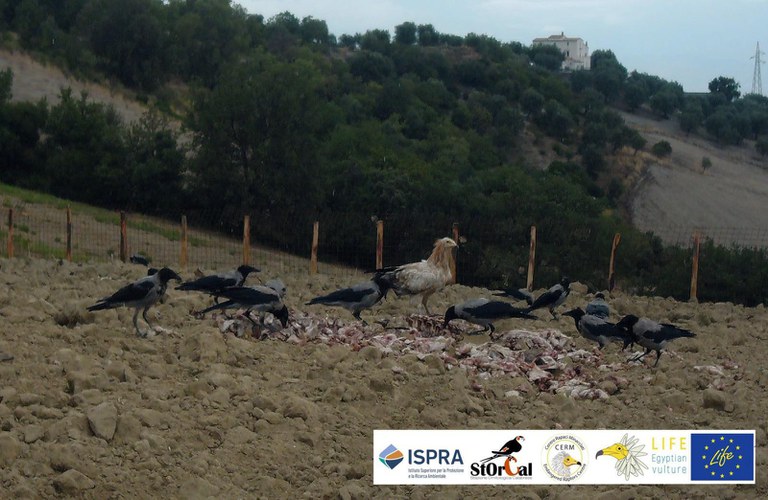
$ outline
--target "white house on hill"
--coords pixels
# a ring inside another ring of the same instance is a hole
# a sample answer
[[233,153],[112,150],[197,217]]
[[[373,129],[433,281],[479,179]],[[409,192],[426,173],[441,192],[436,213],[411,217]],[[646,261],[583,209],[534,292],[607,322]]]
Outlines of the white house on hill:
[[533,45],[553,45],[559,49],[565,56],[562,66],[563,70],[571,71],[584,69],[589,70],[591,66],[588,44],[582,39],[577,37],[566,37],[562,31],[560,35],[554,35],[544,38],[537,38],[532,41]]

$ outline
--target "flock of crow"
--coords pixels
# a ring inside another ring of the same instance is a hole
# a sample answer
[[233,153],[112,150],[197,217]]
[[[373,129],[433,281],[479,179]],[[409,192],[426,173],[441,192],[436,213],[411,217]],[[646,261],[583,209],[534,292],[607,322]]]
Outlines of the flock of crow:
[[[436,241],[432,252],[426,260],[368,271],[372,276],[370,280],[314,298],[305,304],[341,307],[350,311],[355,319],[362,321],[361,312],[380,302],[391,290],[398,296],[420,295],[426,313],[430,314],[427,302],[431,295],[455,281],[451,270],[455,263],[453,250],[457,245],[452,238],[443,238]],[[656,365],[666,344],[678,338],[695,337],[694,333],[671,324],[659,323],[648,318],[626,315],[617,323],[608,322],[610,310],[602,293],[597,293],[584,311],[578,307],[562,313],[573,318],[578,332],[586,339],[596,342],[602,350],[609,342],[622,342],[622,350],[634,344],[642,346],[646,351],[628,361],[638,361],[654,350],[657,354]],[[177,290],[202,292],[212,295],[214,303],[196,314],[201,316],[208,312],[219,309],[246,309],[245,316],[255,325],[259,324],[251,317],[250,312],[259,312],[263,324],[265,314],[270,313],[286,327],[289,317],[288,309],[283,300],[287,289],[281,280],[271,280],[262,285],[244,286],[247,276],[260,270],[246,264],[230,272],[204,276],[177,286]],[[532,312],[541,309],[548,309],[553,318],[557,318],[556,309],[565,302],[570,293],[570,280],[564,276],[559,283],[553,286],[536,298],[526,289],[504,290],[493,295],[508,299],[523,300],[527,303],[526,307],[515,307],[508,301],[477,298],[450,306],[444,314],[444,328],[456,318],[484,327],[469,334],[489,333],[492,340],[495,331],[494,322],[510,318],[539,319]],[[113,294],[88,307],[89,312],[125,306],[134,308],[133,323],[138,336],[144,337],[149,333],[140,331],[138,320],[139,310],[150,329],[147,310],[164,296],[169,280],[182,281],[180,275],[166,267],[159,270],[150,269],[147,275],[121,288]]]

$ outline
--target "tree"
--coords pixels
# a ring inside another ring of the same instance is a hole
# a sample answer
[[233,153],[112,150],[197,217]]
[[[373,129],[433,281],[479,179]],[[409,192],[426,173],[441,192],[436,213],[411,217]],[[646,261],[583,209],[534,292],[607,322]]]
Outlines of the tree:
[[768,156],[768,137],[764,136],[759,138],[756,142],[755,147],[758,153],[763,157]]
[[740,94],[740,85],[732,78],[720,76],[710,81],[708,87],[711,93],[716,93],[721,94],[725,97],[727,102],[731,102],[735,99],[739,98]]
[[699,103],[695,101],[689,101],[686,105],[685,109],[681,112],[678,118],[679,123],[682,130],[687,133],[695,132],[701,125],[704,117]]
[[405,45],[414,45],[417,40],[417,28],[415,23],[411,22],[405,22],[395,27],[395,35],[394,39],[395,43]]
[[425,25],[418,25],[417,30],[418,41],[419,45],[424,46],[433,46],[438,44],[440,40],[440,35],[430,23]]
[[530,47],[528,54],[531,61],[535,64],[551,71],[558,71],[561,67],[565,57],[563,53],[558,48],[553,45],[543,44],[537,44]]
[[653,145],[651,150],[654,155],[660,158],[668,156],[672,153],[672,149],[671,144],[667,141],[663,140],[658,142]]
[[307,16],[302,19],[300,27],[301,38],[304,43],[325,48],[329,45],[329,33],[327,25],[325,21],[314,18],[311,16]]
[[370,30],[363,34],[360,41],[360,45],[362,49],[384,54],[388,53],[390,46],[390,36],[389,31],[377,29],[375,30]]

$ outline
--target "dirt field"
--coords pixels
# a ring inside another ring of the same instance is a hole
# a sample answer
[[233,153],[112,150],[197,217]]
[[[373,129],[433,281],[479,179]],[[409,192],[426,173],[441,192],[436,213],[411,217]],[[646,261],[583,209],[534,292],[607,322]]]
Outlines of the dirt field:
[[[762,306],[751,310],[725,303],[704,305],[620,296],[609,299],[615,317],[632,312],[675,323],[695,331],[699,337],[677,341],[655,369],[650,364],[630,363],[614,344],[600,357],[589,342],[576,335],[571,318],[550,321],[544,312],[540,321],[507,320],[496,324],[500,332],[525,332],[529,340],[558,337],[566,346],[553,355],[564,370],[552,367],[548,384],[534,380],[533,371],[514,373],[488,363],[469,364],[468,349],[503,351],[508,359],[531,354],[517,349],[501,350],[504,339],[491,344],[487,336],[461,337],[461,332],[474,328],[462,322],[443,332],[409,300],[391,298],[364,316],[371,326],[352,322],[348,311],[303,305],[310,297],[351,282],[328,276],[285,275],[291,319],[287,330],[268,330],[265,340],[222,333],[222,318],[195,319],[189,312],[209,303],[200,295],[169,290],[167,302],[150,310],[150,319],[162,330],[148,340],[135,337],[129,310],[86,312],[85,307],[145,272],[142,267],[119,264],[73,264],[19,259],[0,261],[0,330],[0,352],[14,357],[0,363],[0,488],[8,498],[48,498],[65,494],[90,498],[287,498],[420,498],[509,497],[506,487],[373,487],[372,482],[372,430],[379,428],[428,429],[514,429],[677,428],[756,429],[757,433],[757,486],[635,487],[515,487],[515,497],[537,498],[611,498],[620,497],[751,498],[768,495],[762,472],[768,461],[766,442],[768,374],[763,364],[768,328],[768,314]],[[487,291],[455,285],[436,295],[430,303],[435,312],[465,298],[487,295]],[[586,391],[571,391],[562,380],[573,367]],[[583,306],[588,298],[574,291],[566,305]],[[277,274],[267,265],[260,276],[270,278]],[[388,338],[389,347],[374,343]]]

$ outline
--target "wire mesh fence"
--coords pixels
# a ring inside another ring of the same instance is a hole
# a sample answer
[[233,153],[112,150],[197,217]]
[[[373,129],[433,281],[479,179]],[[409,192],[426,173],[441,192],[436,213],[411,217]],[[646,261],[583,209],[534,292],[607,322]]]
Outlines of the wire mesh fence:
[[[253,214],[225,219],[206,212],[184,214],[171,220],[128,213],[121,221],[121,213],[87,208],[54,207],[37,203],[5,202],[7,221],[0,230],[7,256],[67,259],[77,262],[93,262],[125,259],[135,254],[145,256],[154,267],[167,266],[207,270],[227,269],[246,262],[259,267],[268,267],[274,272],[312,272],[312,258],[319,273],[352,276],[376,267],[378,259],[386,266],[426,259],[436,238],[460,235],[457,268],[458,283],[491,287],[524,287],[531,271],[534,287],[548,286],[565,273],[598,289],[608,288],[609,261],[615,250],[615,283],[633,291],[684,296],[690,284],[694,235],[711,245],[704,250],[704,265],[721,273],[742,273],[714,249],[719,245],[753,248],[760,252],[754,266],[765,268],[768,228],[739,228],[663,227],[654,232],[677,249],[673,256],[664,255],[657,247],[627,236],[617,248],[613,248],[614,232],[598,225],[575,225],[555,222],[539,226],[535,256],[535,275],[529,267],[530,225],[511,219],[502,222],[478,218],[458,219],[446,214],[406,213],[383,218],[359,213],[324,213],[314,217],[291,214]],[[649,269],[667,258],[675,270],[653,274]],[[768,294],[763,284],[756,301]],[[383,224],[383,241],[378,241],[379,233]],[[313,236],[318,239],[313,256]]]

